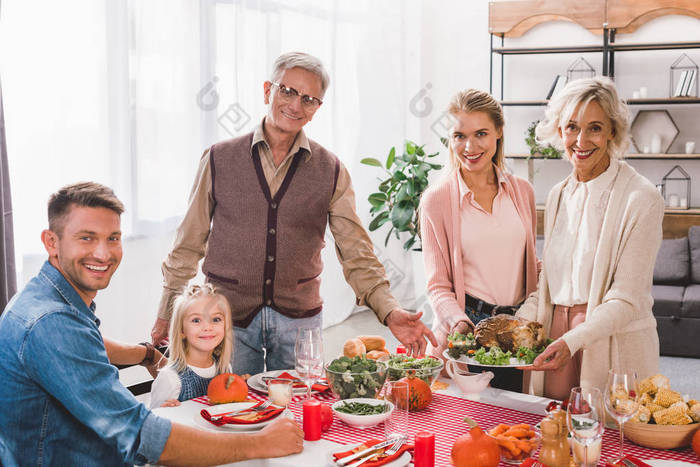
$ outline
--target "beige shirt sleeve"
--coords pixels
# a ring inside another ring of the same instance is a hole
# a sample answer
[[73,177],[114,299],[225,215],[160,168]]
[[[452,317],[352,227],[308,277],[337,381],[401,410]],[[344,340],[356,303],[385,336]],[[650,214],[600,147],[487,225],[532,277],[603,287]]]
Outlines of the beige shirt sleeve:
[[163,284],[163,291],[158,311],[158,318],[169,320],[172,314],[172,305],[175,298],[182,290],[185,285],[196,275],[199,261],[204,257],[214,208],[214,200],[212,196],[209,150],[206,150],[201,159],[190,195],[187,211],[177,231],[172,250],[162,264]]
[[336,252],[343,269],[344,277],[356,294],[358,304],[369,306],[375,313],[382,324],[390,312],[401,307],[390,291],[384,268],[375,255],[372,243],[356,212],[355,203],[355,197],[350,175],[345,166],[341,163],[336,189],[331,200],[329,216],[329,225],[336,244]]

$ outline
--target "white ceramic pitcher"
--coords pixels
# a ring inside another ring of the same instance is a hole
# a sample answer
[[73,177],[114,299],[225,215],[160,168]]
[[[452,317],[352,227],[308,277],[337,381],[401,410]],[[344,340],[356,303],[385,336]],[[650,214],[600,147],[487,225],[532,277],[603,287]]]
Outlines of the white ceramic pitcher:
[[464,394],[477,394],[484,390],[494,376],[493,372],[489,371],[481,373],[468,373],[464,374],[459,372],[455,366],[457,362],[453,360],[447,360],[445,366],[447,373],[455,382]]

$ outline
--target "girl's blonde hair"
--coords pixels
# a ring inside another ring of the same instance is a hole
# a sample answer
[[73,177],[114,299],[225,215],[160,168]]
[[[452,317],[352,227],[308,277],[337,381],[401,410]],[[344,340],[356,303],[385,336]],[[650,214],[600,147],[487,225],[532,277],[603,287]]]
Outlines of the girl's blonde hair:
[[561,126],[571,120],[576,107],[580,104],[578,115],[573,118],[578,121],[589,103],[596,100],[612,123],[613,138],[608,145],[608,152],[611,159],[623,157],[629,144],[629,111],[627,106],[619,97],[613,81],[606,77],[595,77],[575,80],[568,83],[550,102],[545,111],[545,117],[537,126],[535,132],[538,141],[549,144],[564,151],[564,145],[558,131]]
[[206,283],[202,285],[190,285],[175,299],[173,307],[174,311],[170,329],[169,361],[171,366],[179,373],[187,367],[186,355],[188,345],[183,332],[183,324],[189,308],[194,302],[200,299],[214,300],[212,306],[216,306],[223,312],[225,333],[222,341],[213,351],[216,362],[217,374],[228,372],[233,348],[233,333],[230,306],[225,296],[216,292],[212,284]]
[[[496,152],[493,158],[493,162],[500,170],[504,170],[504,117],[503,110],[499,102],[486,92],[474,89],[469,89],[456,93],[450,101],[448,108],[448,112],[453,115],[459,112],[484,112],[491,120],[497,130],[501,130],[502,135],[497,141],[497,147]],[[458,155],[454,154],[451,135],[448,135],[449,145],[449,154],[451,169],[458,170],[460,166]]]

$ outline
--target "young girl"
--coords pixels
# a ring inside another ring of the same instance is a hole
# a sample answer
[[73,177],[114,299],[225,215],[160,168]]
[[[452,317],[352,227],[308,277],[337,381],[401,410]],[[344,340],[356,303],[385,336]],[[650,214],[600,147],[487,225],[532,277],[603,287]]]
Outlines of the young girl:
[[194,285],[187,288],[174,302],[174,316],[171,322],[169,364],[162,369],[152,384],[151,397],[151,408],[165,406],[177,406],[182,401],[206,395],[209,381],[218,374],[229,371],[233,342],[233,334],[228,301],[223,295],[217,293],[209,283],[201,286]]

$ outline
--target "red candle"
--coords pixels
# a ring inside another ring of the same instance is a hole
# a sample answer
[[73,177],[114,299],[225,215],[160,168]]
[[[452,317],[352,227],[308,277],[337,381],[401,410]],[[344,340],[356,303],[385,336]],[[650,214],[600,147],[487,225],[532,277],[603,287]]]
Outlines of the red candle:
[[396,354],[407,354],[407,349],[402,345],[398,345],[396,348]]
[[415,436],[414,463],[414,467],[435,467],[435,436],[433,433],[425,432],[418,432]]
[[320,440],[321,436],[321,406],[319,401],[315,399],[308,399],[303,402],[303,423],[304,439],[310,441]]

